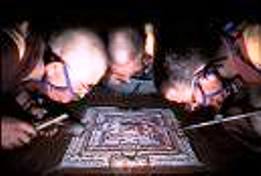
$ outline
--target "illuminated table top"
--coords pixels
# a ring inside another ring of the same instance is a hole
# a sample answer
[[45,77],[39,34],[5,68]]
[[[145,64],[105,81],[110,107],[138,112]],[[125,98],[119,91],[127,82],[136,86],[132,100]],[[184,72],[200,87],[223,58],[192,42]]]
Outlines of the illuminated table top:
[[98,170],[112,173],[125,172],[167,172],[168,169],[178,171],[179,169],[193,167],[201,167],[202,165],[197,158],[183,132],[179,126],[179,121],[175,118],[175,114],[169,109],[153,108],[145,108],[136,110],[130,109],[122,109],[114,107],[91,107],[86,110],[82,123],[85,124],[82,133],[76,135],[72,138],[61,163],[60,168],[74,170]]

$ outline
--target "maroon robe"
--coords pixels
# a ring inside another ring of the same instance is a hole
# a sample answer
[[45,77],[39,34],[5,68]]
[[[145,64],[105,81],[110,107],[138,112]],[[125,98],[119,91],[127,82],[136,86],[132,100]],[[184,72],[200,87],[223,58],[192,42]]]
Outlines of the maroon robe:
[[19,57],[19,49],[16,43],[12,37],[8,33],[6,29],[0,31],[0,54],[1,76],[1,82],[0,86],[1,98],[1,115],[14,115],[14,111],[18,109],[18,105],[14,102],[14,97],[22,83],[23,78],[29,75],[39,60],[39,59],[43,58],[44,48],[44,43],[42,39],[37,35],[33,33],[29,34],[29,36],[25,39],[26,47],[24,54],[21,60]]

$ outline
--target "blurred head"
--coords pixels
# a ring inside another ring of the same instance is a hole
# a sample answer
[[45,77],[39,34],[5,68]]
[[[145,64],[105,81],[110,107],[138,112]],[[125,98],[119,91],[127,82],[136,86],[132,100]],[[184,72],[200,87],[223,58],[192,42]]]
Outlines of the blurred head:
[[206,60],[203,55],[196,51],[192,51],[182,55],[172,54],[168,54],[163,65],[162,72],[166,72],[166,78],[161,81],[159,88],[164,98],[172,102],[185,105],[188,110],[192,111],[201,107],[210,107],[217,110],[221,107],[225,97],[225,92],[223,88],[223,84],[216,73],[214,68],[209,69],[206,65],[207,64]]
[[111,78],[115,80],[124,81],[128,81],[135,73],[139,72],[142,68],[142,60],[141,62],[142,52],[143,46],[141,38],[138,32],[133,29],[129,28],[123,28],[112,31],[109,36],[109,52],[111,59]]
[[221,103],[223,103],[223,88],[222,82],[218,77],[215,72],[210,71],[208,67],[208,63],[213,61],[215,58],[219,57],[219,51],[222,45],[222,42],[219,34],[203,24],[200,23],[196,24],[193,23],[185,24],[180,23],[175,30],[175,38],[171,42],[170,51],[160,51],[158,52],[161,56],[155,60],[154,71],[155,84],[165,99],[178,104],[185,105],[186,109],[190,111],[198,110],[202,107],[209,107],[219,109]]
[[192,87],[192,80],[194,72],[200,67],[204,64],[196,55],[192,58],[194,56],[188,54],[184,55],[179,55],[172,53],[173,54],[168,54],[165,59],[164,66],[162,70],[166,71],[167,79],[163,81],[160,88],[161,92],[166,99],[172,102],[180,103],[188,105],[188,106],[192,106],[193,101],[192,96],[193,92]]
[[75,30],[67,30],[63,32],[53,36],[50,41],[50,44],[53,51],[59,58],[57,61],[53,61],[49,63],[45,66],[45,76],[44,80],[46,87],[46,92],[47,96],[53,100],[60,102],[65,103],[82,98],[90,91],[92,87],[96,85],[101,79],[104,75],[107,69],[107,56],[102,42],[97,35],[92,32],[81,29]]
[[246,26],[246,27],[243,31],[243,36],[242,34],[243,40],[243,45],[245,46],[241,46],[241,49],[245,58],[249,60],[257,69],[261,70],[261,24],[253,24]]

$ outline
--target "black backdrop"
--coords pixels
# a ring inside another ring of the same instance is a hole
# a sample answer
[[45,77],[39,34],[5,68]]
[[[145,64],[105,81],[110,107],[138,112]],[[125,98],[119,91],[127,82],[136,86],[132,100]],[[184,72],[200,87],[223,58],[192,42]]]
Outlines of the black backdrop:
[[[219,26],[231,20],[239,21],[251,18],[260,20],[261,16],[261,10],[258,5],[257,0],[210,0],[208,1],[198,0],[115,0],[43,0],[0,0],[0,24],[5,25],[5,24],[17,19],[29,18],[33,20],[42,31],[46,33],[68,26],[83,25],[94,28],[99,32],[104,33],[108,28],[123,24],[136,25],[140,27],[147,21],[153,22],[157,27],[157,29],[160,34],[161,44],[168,46],[170,45],[174,37],[176,41],[179,36],[179,31],[184,29],[184,34],[194,31],[200,30],[199,26],[210,25],[214,25]],[[176,27],[180,25],[184,27],[181,29]]]

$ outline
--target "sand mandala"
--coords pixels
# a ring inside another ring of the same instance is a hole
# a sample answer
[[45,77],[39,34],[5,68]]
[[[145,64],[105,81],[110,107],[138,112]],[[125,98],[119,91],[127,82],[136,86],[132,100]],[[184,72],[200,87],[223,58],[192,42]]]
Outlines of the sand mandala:
[[179,123],[170,109],[147,109],[131,110],[121,109],[114,107],[92,107],[87,109],[82,120],[85,125],[85,130],[80,134],[73,137],[68,147],[61,164],[61,167],[66,168],[118,168],[153,167],[167,166],[170,167],[186,166],[199,165],[200,163],[197,159],[186,137],[183,132],[179,127]]

